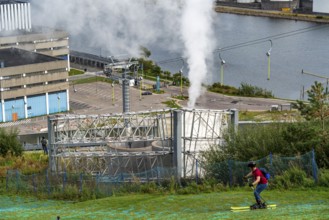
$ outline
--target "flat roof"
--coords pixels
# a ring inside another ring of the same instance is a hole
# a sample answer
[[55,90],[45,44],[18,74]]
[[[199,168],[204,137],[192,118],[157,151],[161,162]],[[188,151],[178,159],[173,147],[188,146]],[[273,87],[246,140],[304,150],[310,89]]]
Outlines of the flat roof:
[[61,59],[57,58],[37,53],[15,48],[8,48],[4,49],[0,49],[0,62],[3,62],[4,67],[11,67],[25,65],[41,63],[50,62],[59,60]]

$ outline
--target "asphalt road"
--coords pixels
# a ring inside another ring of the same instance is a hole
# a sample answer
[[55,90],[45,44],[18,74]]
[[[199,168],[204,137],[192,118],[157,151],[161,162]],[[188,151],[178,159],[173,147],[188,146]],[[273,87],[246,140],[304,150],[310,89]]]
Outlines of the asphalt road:
[[[121,113],[123,112],[122,99],[122,88],[119,84],[115,84],[113,88],[111,84],[103,82],[96,82],[92,83],[71,85],[69,89],[70,95],[70,114],[91,115]],[[196,101],[195,109],[215,109],[219,110],[230,109],[237,109],[240,111],[265,111],[270,110],[273,105],[283,106],[287,110],[290,102],[286,100],[274,99],[253,98],[228,96],[220,94],[204,91],[202,95]],[[160,88],[166,92],[163,94],[141,95],[140,88],[130,87],[130,112],[167,109],[169,107],[162,102],[173,100],[172,97],[181,95],[181,91],[179,85]],[[20,134],[33,133],[42,133],[47,126],[46,117],[34,118],[30,123],[23,123],[13,124],[20,129]],[[70,81],[80,77],[90,77],[96,75],[101,75],[101,72],[87,72],[85,74],[70,78]],[[174,99],[178,104],[183,107],[187,108],[187,101],[178,100]],[[188,95],[188,88],[183,88],[183,95]],[[145,81],[145,83],[154,84],[152,81]]]
[[[71,86],[70,91],[70,107],[73,113],[78,114],[97,114],[120,113],[123,111],[122,102],[122,87],[115,83],[114,89],[110,84],[102,82],[95,82],[95,83],[75,85],[75,87]],[[230,96],[204,91],[202,95],[196,101],[195,109],[237,109],[240,111],[264,111],[271,110],[272,106],[276,105],[288,110],[290,102],[286,100],[257,98],[239,97]],[[137,87],[130,87],[130,111],[132,112],[169,108],[164,102],[173,99],[173,97],[181,94],[180,87],[174,86],[160,88],[166,92],[163,94],[141,95],[141,90]],[[183,107],[188,107],[187,100],[183,101],[174,99],[176,102]],[[188,88],[183,88],[183,95],[188,95]],[[152,84],[153,82],[147,81],[146,83]],[[86,73],[91,75],[94,73]]]

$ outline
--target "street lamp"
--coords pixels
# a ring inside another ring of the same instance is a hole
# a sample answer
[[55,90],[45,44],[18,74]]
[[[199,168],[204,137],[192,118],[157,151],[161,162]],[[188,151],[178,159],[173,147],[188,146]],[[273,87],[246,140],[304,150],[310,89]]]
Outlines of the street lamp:
[[220,54],[219,52],[220,66],[220,74],[221,80],[220,78],[221,86],[223,86],[223,82],[224,72],[224,64],[226,63],[225,60],[222,59]]
[[180,82],[181,91],[181,95],[183,95],[183,88],[182,87],[183,83],[181,82],[183,82],[182,77],[183,79],[183,70],[184,66],[185,62],[184,64],[184,59],[180,59],[182,60],[182,66],[180,70],[179,71],[181,79]]
[[272,40],[269,40],[271,44],[270,48],[266,54],[266,55],[268,58],[268,75],[267,80],[270,80],[270,56],[272,48],[273,45]]
[[112,105],[114,105],[115,98],[114,89],[114,83],[113,81],[111,85],[112,87]]

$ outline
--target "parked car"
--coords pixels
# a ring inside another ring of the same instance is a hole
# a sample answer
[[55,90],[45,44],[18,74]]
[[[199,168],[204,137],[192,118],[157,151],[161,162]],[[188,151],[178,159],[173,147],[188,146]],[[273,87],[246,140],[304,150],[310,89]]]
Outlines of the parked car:
[[142,95],[152,95],[152,92],[148,91],[144,91],[146,92],[142,92]]

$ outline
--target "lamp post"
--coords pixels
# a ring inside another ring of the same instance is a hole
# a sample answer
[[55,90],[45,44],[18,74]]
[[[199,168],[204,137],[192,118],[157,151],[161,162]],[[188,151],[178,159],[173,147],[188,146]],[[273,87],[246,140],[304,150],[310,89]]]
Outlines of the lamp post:
[[182,66],[180,70],[179,69],[181,79],[180,82],[181,91],[181,95],[183,95],[183,87],[182,89],[183,83],[183,79],[182,81],[183,75],[183,70],[184,66],[185,62],[184,64],[184,59],[180,59],[182,60]]
[[113,81],[111,85],[112,87],[112,105],[115,105],[115,102],[114,104],[115,100],[114,87],[114,83]]
[[268,75],[267,80],[270,80],[270,56],[272,48],[273,45],[272,40],[269,40],[271,44],[270,48],[266,54],[266,55],[268,58]]
[[220,82],[222,87],[223,85],[224,71],[224,64],[226,63],[225,60],[223,60],[219,52],[220,66]]

